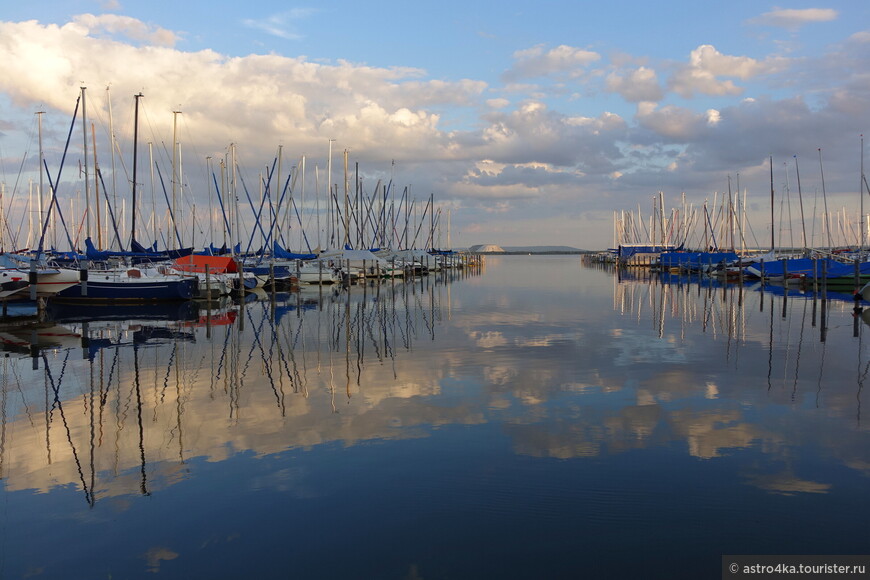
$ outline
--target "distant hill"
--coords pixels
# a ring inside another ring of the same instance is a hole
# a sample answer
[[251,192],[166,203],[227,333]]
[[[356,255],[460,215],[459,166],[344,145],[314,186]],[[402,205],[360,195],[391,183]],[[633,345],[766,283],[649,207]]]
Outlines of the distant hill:
[[479,245],[470,247],[470,251],[480,253],[530,254],[576,254],[585,253],[588,251],[568,246],[506,246],[500,247],[492,245]]

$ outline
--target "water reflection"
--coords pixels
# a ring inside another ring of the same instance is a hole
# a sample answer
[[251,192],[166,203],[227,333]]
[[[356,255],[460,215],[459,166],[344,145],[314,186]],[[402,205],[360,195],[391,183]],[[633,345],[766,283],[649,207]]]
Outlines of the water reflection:
[[[684,278],[586,268],[574,257],[508,257],[490,258],[482,275],[420,278],[359,286],[252,295],[242,303],[199,304],[195,313],[123,319],[81,317],[11,332],[20,343],[3,358],[0,475],[23,530],[61,535],[67,545],[79,546],[78,531],[93,532],[111,517],[126,536],[101,538],[100,554],[120,554],[98,570],[98,558],[59,556],[30,549],[20,562],[62,570],[68,559],[98,575],[110,570],[115,577],[163,576],[287,577],[288,560],[299,577],[424,577],[575,577],[578,570],[615,570],[610,577],[643,577],[646,565],[695,554],[683,577],[706,577],[697,559],[708,559],[718,571],[722,553],[778,553],[845,550],[865,553],[867,509],[862,499],[870,469],[870,454],[860,400],[868,371],[863,311],[854,317],[852,300]],[[7,534],[7,553],[31,544]],[[625,560],[627,545],[640,556]],[[573,550],[578,537],[590,545]]]
[[9,490],[33,489],[46,492],[57,486],[79,486],[87,504],[132,493],[151,494],[186,478],[185,464],[194,456],[216,462],[246,450],[261,455],[338,440],[349,446],[360,440],[414,437],[412,415],[425,422],[453,421],[432,408],[420,413],[398,413],[392,399],[406,400],[438,393],[441,376],[424,361],[412,360],[416,343],[435,340],[452,279],[469,273],[450,272],[426,277],[338,288],[316,287],[297,292],[251,294],[242,303],[220,302],[50,311],[51,322],[11,326],[1,335],[7,352],[2,371],[3,446],[0,450],[0,474]]
[[[776,286],[727,284],[711,279],[636,271],[613,272],[613,309],[632,324],[619,330],[621,348],[614,360],[617,365],[642,365],[645,373],[637,390],[639,403],[671,407],[664,418],[673,434],[687,442],[690,455],[708,460],[728,455],[739,449],[757,448],[784,464],[780,473],[744,473],[745,483],[776,493],[827,493],[832,483],[796,476],[790,456],[809,445],[824,445],[830,454],[865,475],[870,475],[870,457],[856,432],[866,433],[869,427],[862,419],[862,393],[869,366],[865,349],[867,311],[856,311],[852,295],[830,292],[808,292]],[[679,409],[673,407],[679,399],[692,404]],[[814,424],[812,435],[801,427]],[[711,405],[701,404],[701,397],[711,400]]]

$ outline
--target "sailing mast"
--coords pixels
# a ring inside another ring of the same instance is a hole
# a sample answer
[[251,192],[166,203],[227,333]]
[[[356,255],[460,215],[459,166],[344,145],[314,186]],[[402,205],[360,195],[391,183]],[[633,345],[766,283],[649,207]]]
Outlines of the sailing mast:
[[735,211],[731,183],[731,176],[728,174],[728,198],[729,212],[728,221],[730,244],[730,249],[733,253],[735,251],[734,236],[734,221]]
[[801,185],[797,155],[794,155],[796,169],[796,173],[799,197],[799,202],[801,215],[802,227],[802,238],[804,253],[807,253],[808,249],[805,224],[804,211],[802,196],[802,192]]
[[773,165],[772,160],[772,156],[773,155],[769,156],[770,178],[770,197],[771,219],[771,251],[773,252],[775,249],[775,229],[774,224],[775,220],[774,199]]
[[829,250],[833,250],[833,243],[831,234],[830,217],[828,212],[824,177],[822,161],[821,148],[818,148],[820,169],[822,187],[824,210],[825,219],[822,224],[826,226],[828,240]]
[[42,117],[45,112],[43,111],[39,111],[36,113],[38,122],[38,136],[39,158],[39,181],[38,204],[38,209],[40,228],[44,220],[43,212],[45,207],[43,196],[44,194],[44,155],[42,129]]
[[139,99],[144,95],[140,92],[134,96],[135,105],[134,114],[134,131],[133,154],[132,185],[131,234],[131,242],[136,240],[136,220],[137,198],[136,190],[137,182],[138,136],[138,134]]
[[344,169],[344,214],[343,218],[344,224],[344,240],[343,249],[348,247],[349,243],[349,200],[348,168],[348,150],[345,148],[343,157]]
[[[118,207],[117,198],[116,170],[115,159],[116,143],[113,122],[112,103],[110,95],[110,86],[106,86],[106,95],[108,108],[109,118],[110,146],[111,154],[112,182],[112,205],[115,209]],[[107,210],[106,215],[106,230],[108,233],[108,226],[109,213]]]
[[864,161],[863,147],[864,143],[863,138],[863,134],[860,137],[860,153],[861,157],[860,162],[860,170],[861,176],[859,186],[860,208],[860,224],[861,232],[860,239],[859,256],[863,256],[863,252],[865,243],[865,227],[864,204],[863,191],[864,169],[863,165]]
[[97,228],[97,245],[98,249],[103,249],[103,238],[102,234],[103,230],[100,223],[101,219],[99,192],[99,184],[98,180],[99,174],[99,167],[97,157],[95,130],[93,123],[91,125],[91,132],[94,167],[94,199],[96,224]]
[[85,209],[86,231],[86,237],[91,237],[90,202],[90,189],[88,165],[88,136],[86,114],[86,87],[81,86],[82,108],[83,147],[84,164],[83,164],[85,188]]
[[172,245],[172,249],[177,249],[177,224],[176,220],[177,202],[177,191],[179,179],[178,159],[179,155],[179,148],[177,136],[177,116],[181,112],[177,110],[173,112],[173,134],[172,167],[172,199],[170,217]]

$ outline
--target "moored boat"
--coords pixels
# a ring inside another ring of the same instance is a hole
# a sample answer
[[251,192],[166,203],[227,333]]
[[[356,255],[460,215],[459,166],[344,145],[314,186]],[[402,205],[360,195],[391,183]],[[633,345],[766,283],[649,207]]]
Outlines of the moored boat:
[[80,284],[66,289],[56,294],[54,299],[66,301],[137,302],[187,300],[194,298],[198,293],[198,278],[146,272],[136,267],[111,269],[86,271]]

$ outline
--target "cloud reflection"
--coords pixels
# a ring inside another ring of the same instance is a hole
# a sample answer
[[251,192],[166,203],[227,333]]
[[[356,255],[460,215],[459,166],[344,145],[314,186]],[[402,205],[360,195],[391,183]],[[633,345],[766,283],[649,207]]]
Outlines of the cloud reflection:
[[[782,304],[760,294],[738,296],[736,289],[707,293],[638,281],[623,281],[615,290],[623,293],[614,312],[579,311],[571,299],[524,306],[526,297],[503,285],[469,291],[431,283],[361,296],[361,289],[323,296],[315,309],[295,309],[291,296],[279,318],[265,302],[247,305],[234,324],[208,329],[196,326],[187,329],[193,338],[137,344],[122,340],[125,331],[104,330],[118,340],[88,359],[75,348],[50,351],[36,371],[28,359],[11,360],[3,376],[6,437],[0,466],[8,490],[34,489],[45,493],[58,486],[76,485],[98,501],[126,495],[157,492],[191,477],[198,461],[220,462],[243,452],[263,456],[329,444],[352,446],[365,442],[426,438],[441,426],[497,426],[515,453],[537,458],[578,459],[667,447],[703,461],[717,461],[743,453],[779,461],[807,443],[806,422],[816,425],[818,444],[832,461],[870,476],[870,456],[860,441],[870,428],[860,420],[852,362],[856,342],[849,332],[828,334],[828,344],[819,342],[819,328],[798,322],[811,313],[795,300],[788,320],[782,320]],[[826,493],[831,484],[789,474],[773,476],[763,469],[744,469],[744,483],[772,493]],[[310,497],[305,474],[284,469],[251,484]],[[607,274],[586,271],[575,281],[593,295],[615,291]],[[486,304],[507,304],[517,312],[486,314]],[[7,394],[20,389],[22,396],[14,400]]]

